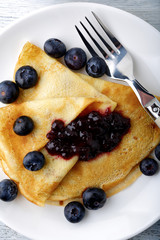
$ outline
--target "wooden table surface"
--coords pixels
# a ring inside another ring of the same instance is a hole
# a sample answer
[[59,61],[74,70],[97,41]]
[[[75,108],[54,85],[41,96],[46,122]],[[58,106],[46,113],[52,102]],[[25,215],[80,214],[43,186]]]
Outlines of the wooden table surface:
[[[160,31],[160,0],[90,0],[92,1],[87,0],[82,2],[96,2],[101,3],[121,9],[129,12],[141,18],[149,23],[153,26]],[[26,15],[32,11],[48,6],[59,3],[70,2],[66,0],[0,0],[0,31],[5,27],[17,19]],[[159,221],[148,229],[142,233],[129,240],[160,240],[160,221]],[[1,222],[0,223],[0,240],[29,240],[29,239],[19,234],[11,229]],[[80,2],[80,0],[76,1],[71,2]],[[53,238],[54,240],[54,235]]]

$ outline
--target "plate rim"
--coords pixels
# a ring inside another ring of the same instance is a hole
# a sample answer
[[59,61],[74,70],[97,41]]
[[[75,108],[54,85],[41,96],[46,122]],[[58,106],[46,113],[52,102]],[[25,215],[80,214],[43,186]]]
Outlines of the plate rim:
[[74,6],[83,5],[98,5],[104,6],[111,9],[115,10],[119,12],[122,12],[135,18],[137,18],[137,20],[143,22],[143,24],[149,25],[156,33],[160,34],[160,32],[153,26],[149,23],[137,16],[132,13],[129,12],[118,8],[116,7],[106,5],[108,4],[103,3],[85,2],[80,2],[82,1],[76,2],[72,2],[72,1],[70,2],[62,3],[58,3],[52,4],[48,6],[44,7],[39,7],[41,8],[31,11],[33,12],[27,13],[22,17],[19,18],[14,20],[14,21],[10,23],[6,26],[1,28],[0,33],[0,37],[6,32],[16,25],[24,20],[28,20],[27,19],[42,12],[44,12],[50,9],[51,8],[56,8],[63,7],[65,5],[76,5]]

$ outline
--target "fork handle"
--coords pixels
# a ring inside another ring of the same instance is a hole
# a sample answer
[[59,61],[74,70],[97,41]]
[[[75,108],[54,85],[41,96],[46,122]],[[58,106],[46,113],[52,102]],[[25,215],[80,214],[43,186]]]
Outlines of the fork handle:
[[127,78],[127,83],[128,83],[135,93],[144,109],[147,111],[151,118],[152,118],[159,128],[160,128],[160,103],[157,98],[148,92],[136,79],[132,80],[128,80]]

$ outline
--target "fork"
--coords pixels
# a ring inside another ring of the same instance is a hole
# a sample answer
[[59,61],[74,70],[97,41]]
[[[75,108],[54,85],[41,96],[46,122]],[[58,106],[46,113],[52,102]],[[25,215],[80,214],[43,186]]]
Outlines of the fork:
[[[132,58],[128,51],[125,48],[119,41],[111,32],[102,22],[98,16],[93,12],[91,12],[107,36],[107,39],[104,39],[89,20],[86,16],[85,18],[91,27],[106,47],[106,51],[102,48],[95,38],[93,37],[89,31],[81,21],[80,23],[91,39],[101,53],[108,67],[106,74],[112,79],[116,80],[121,81],[121,80],[127,82],[134,92],[139,100],[141,104],[160,129],[160,103],[157,98],[147,91],[135,78],[133,72],[133,63]],[[92,56],[99,56],[84,36],[77,26],[75,27],[82,40]]]

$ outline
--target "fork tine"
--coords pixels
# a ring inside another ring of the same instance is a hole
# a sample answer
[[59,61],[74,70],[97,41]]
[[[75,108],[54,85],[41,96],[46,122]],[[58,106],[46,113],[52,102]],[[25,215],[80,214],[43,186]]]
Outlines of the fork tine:
[[104,31],[112,42],[117,48],[121,45],[122,47],[122,45],[118,40],[108,29],[102,22],[96,14],[92,11],[92,13],[95,18],[98,22]]
[[95,40],[87,29],[81,21],[80,23],[87,33],[97,47],[104,57],[107,58],[108,56],[108,54],[104,51],[96,40]]
[[110,46],[98,32],[92,24],[86,16],[85,18],[88,22],[92,28],[101,40],[108,49],[110,52],[114,50],[110,47]]
[[90,53],[93,57],[98,56],[98,55],[89,43],[81,32],[75,24],[75,27],[82,40],[89,51]]

